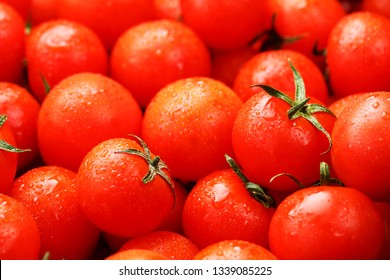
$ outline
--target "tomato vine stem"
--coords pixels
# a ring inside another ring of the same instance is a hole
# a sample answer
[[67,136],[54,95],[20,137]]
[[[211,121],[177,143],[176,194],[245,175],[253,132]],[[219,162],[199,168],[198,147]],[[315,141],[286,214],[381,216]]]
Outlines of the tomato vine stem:
[[[18,153],[31,151],[31,149],[20,149],[16,147],[1,139],[0,140],[0,150],[2,150],[10,152]],[[0,115],[0,126],[1,128],[7,119],[7,116],[5,115]]]

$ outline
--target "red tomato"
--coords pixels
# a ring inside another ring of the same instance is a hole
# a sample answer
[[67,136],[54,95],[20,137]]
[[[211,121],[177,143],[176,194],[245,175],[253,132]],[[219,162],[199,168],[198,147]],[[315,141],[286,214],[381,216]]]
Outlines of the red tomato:
[[38,259],[40,247],[40,234],[36,222],[30,212],[18,201],[4,194],[0,194],[0,260],[9,260]]
[[206,247],[196,254],[194,258],[196,260],[276,260],[277,258],[268,250],[258,245],[251,242],[240,240],[226,240],[214,243]]
[[361,4],[360,5],[360,9],[363,11],[368,11],[380,14],[387,17],[388,18],[390,18],[390,1],[388,0],[362,0]]
[[56,7],[58,0],[31,0],[31,22],[32,26],[35,26],[41,23],[48,21],[53,20],[57,18]]
[[183,213],[183,222],[184,234],[201,249],[214,243],[226,240],[240,239],[254,243],[267,248],[268,246],[268,233],[269,225],[275,208],[267,208],[253,197],[246,188],[244,183],[232,169],[224,169],[215,171],[199,180],[189,194],[184,206]]
[[13,134],[15,138],[16,147],[23,149],[30,149],[30,151],[25,153],[18,153],[18,169],[20,170],[25,168],[38,156],[37,131],[37,120],[40,108],[39,104],[33,96],[24,88],[12,83],[0,82],[0,114],[4,114],[7,115],[8,121],[12,129]]
[[340,114],[336,122],[332,133],[333,147],[331,152],[333,167],[339,179],[347,186],[358,189],[377,201],[390,201],[390,179],[389,175],[390,165],[390,92],[373,92],[364,94],[359,97],[349,104]]
[[33,215],[37,223],[41,238],[41,242],[40,259],[49,251],[50,259],[85,259],[90,257],[97,243],[100,232],[85,216],[78,202],[77,190],[75,185],[76,177],[76,173],[61,167],[49,166],[42,166],[30,170],[16,179],[10,191],[10,196],[21,202]]
[[354,12],[342,18],[333,29],[329,37],[327,48],[327,59],[328,65],[330,86],[336,98],[360,92],[381,91],[389,91],[390,89],[390,57],[390,19],[375,13],[365,12]]
[[204,44],[192,30],[180,22],[171,20],[157,20],[143,23],[127,30],[118,40],[113,49],[111,56],[111,76],[130,90],[138,102],[142,107],[146,107],[152,98],[161,88],[170,83],[180,79],[195,76],[210,76],[210,55],[208,50]]
[[15,9],[7,4],[0,2],[0,52],[0,80],[16,83],[20,83],[22,81],[23,71],[23,62],[25,47],[25,25],[24,21]]
[[164,19],[181,20],[182,16],[180,2],[180,0],[154,0],[153,2],[153,6],[155,17],[158,19]]
[[143,142],[141,147],[135,140],[123,138],[114,138],[103,142],[93,148],[84,158],[77,175],[77,187],[81,206],[89,219],[102,230],[110,234],[126,237],[138,236],[154,230],[168,214],[174,203],[174,199],[170,176],[166,169],[166,165],[149,151]]
[[76,21],[85,25],[94,30],[101,39],[108,50],[111,50],[116,41],[124,31],[133,26],[142,22],[152,20],[154,17],[153,6],[153,0],[85,0],[81,1],[77,0],[57,0],[57,13],[58,17]]
[[383,248],[382,253],[381,259],[390,260],[390,203],[386,202],[376,202],[375,204],[382,215],[384,219],[385,229],[385,240]]
[[163,255],[172,260],[189,260],[193,259],[198,252],[198,248],[189,239],[182,235],[177,233],[166,231],[154,231],[143,235],[139,236],[129,240],[121,247],[120,251],[131,249],[146,249]]
[[140,249],[128,249],[130,250],[121,251],[113,254],[107,257],[106,256],[106,260],[169,260],[167,257],[159,253],[154,252],[150,250]]
[[23,19],[25,21],[29,20],[31,4],[32,0],[2,0],[1,2],[5,3],[13,7]]
[[270,224],[269,239],[271,252],[281,259],[299,259],[303,260],[314,259],[376,259],[380,258],[384,241],[384,227],[383,218],[374,204],[366,195],[352,188],[332,186],[319,186],[298,190],[284,200],[276,210]]
[[194,78],[182,79],[170,84],[158,92],[145,111],[142,126],[142,137],[152,150],[163,158],[169,166],[172,176],[184,182],[197,180],[215,170],[226,167],[224,153],[232,154],[231,133],[235,117],[242,104],[241,100],[229,87],[214,79],[202,77],[192,77]]
[[282,48],[298,51],[304,54],[317,64],[321,70],[325,70],[325,57],[320,55],[315,55],[313,51],[316,45],[318,50],[326,48],[328,37],[333,27],[346,13],[339,1],[335,0],[303,0],[299,1],[283,0],[270,0],[272,8],[275,17],[275,30],[281,37],[286,39],[293,38],[300,38],[295,41],[282,43]]
[[319,68],[306,56],[298,52],[290,50],[273,50],[260,53],[254,56],[241,67],[237,75],[233,85],[233,89],[240,97],[244,101],[248,100],[251,96],[258,92],[259,88],[250,88],[255,84],[266,84],[286,93],[294,92],[295,85],[293,76],[288,60],[297,68],[304,80],[308,97],[315,97],[326,104],[329,95],[325,80]]
[[195,31],[209,47],[216,49],[233,49],[243,47],[251,42],[257,36],[266,30],[271,25],[271,12],[268,5],[268,1],[249,0],[245,1],[209,0],[180,0],[181,5],[183,22]]
[[360,96],[365,93],[355,93],[357,94],[353,94],[345,96],[330,103],[330,104],[328,107],[334,114],[337,118],[339,116],[342,111],[349,103],[353,102],[356,98]]
[[85,26],[76,22],[61,20],[53,20],[41,24],[35,27],[27,38],[26,51],[28,78],[29,85],[33,94],[41,101],[46,97],[47,92],[44,81],[45,79],[50,87],[53,87],[63,79],[70,75],[82,72],[90,72],[103,74],[107,74],[108,64],[108,56],[102,43],[94,32]]
[[[43,161],[49,165],[58,165],[76,171],[87,152],[101,142],[107,139],[117,137],[125,137],[129,134],[140,134],[142,115],[141,109],[129,92],[117,82],[103,75],[91,73],[80,73],[67,77],[53,88],[43,102],[39,113],[37,126],[38,132],[38,142]],[[52,133],[58,131],[61,133]]]

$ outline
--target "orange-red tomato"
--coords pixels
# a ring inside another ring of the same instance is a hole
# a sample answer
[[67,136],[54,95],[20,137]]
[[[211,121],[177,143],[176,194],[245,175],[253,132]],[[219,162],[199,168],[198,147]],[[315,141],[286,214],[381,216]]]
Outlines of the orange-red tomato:
[[31,0],[31,10],[30,14],[31,18],[31,22],[32,26],[35,26],[46,21],[48,21],[53,20],[57,18],[56,8],[57,2],[57,0]]
[[104,259],[108,260],[170,260],[167,257],[159,253],[154,252],[150,250],[140,249],[128,249],[130,250],[126,250],[114,253]]
[[153,6],[155,17],[158,19],[166,19],[181,20],[182,17],[181,12],[180,0],[154,0],[153,2]]

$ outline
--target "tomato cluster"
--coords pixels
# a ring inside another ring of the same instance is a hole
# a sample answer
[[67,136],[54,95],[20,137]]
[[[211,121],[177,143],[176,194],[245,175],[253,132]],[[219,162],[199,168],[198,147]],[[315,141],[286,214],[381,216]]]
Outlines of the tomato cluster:
[[246,0],[103,0],[85,1],[63,0],[2,0],[0,4],[0,259],[243,259],[390,259],[390,1],[364,0]]

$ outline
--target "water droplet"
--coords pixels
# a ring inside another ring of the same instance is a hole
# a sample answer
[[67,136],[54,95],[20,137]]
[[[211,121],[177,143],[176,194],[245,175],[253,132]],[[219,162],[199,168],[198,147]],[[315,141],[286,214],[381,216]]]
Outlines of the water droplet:
[[372,107],[375,109],[379,107],[380,105],[380,103],[378,102],[376,102],[372,104]]
[[215,184],[217,185],[213,186],[214,198],[214,202],[220,202],[224,200],[229,194],[229,190],[226,185],[222,184]]
[[388,112],[384,111],[381,116],[383,116],[381,117],[385,120],[390,120],[390,114]]
[[108,170],[104,167],[102,167],[100,168],[95,171],[96,175],[100,175],[106,172]]

